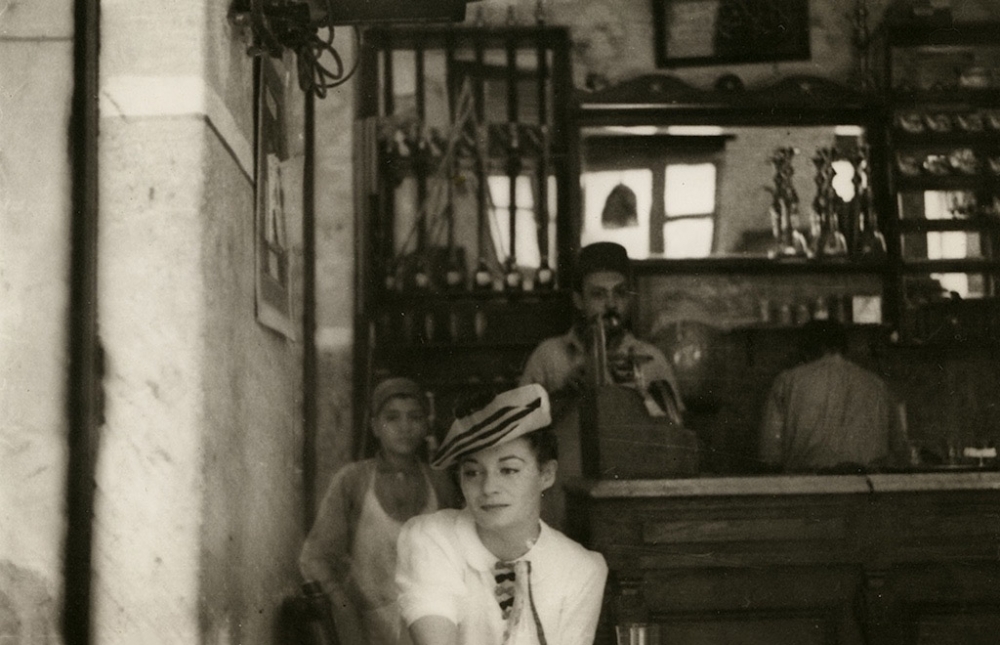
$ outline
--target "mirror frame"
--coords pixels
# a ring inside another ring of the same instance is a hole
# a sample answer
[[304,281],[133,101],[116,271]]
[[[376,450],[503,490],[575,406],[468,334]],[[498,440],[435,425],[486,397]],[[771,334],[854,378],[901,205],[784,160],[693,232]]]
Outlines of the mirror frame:
[[[650,73],[598,91],[580,93],[577,97],[570,136],[572,175],[578,178],[583,168],[583,131],[588,128],[607,126],[719,125],[726,126],[805,126],[854,124],[864,127],[870,148],[873,193],[878,212],[888,214],[886,183],[883,179],[885,110],[877,95],[857,90],[825,78],[806,75],[794,75],[755,89],[745,88],[737,76],[729,75],[720,76],[713,89],[699,89],[670,74]],[[658,258],[633,261],[633,265],[642,272],[661,266],[689,265],[711,271],[725,268],[770,265],[784,261],[762,257],[734,258],[709,258],[675,259]],[[570,213],[583,213],[583,194],[577,179],[570,194]],[[579,216],[568,224],[570,240],[579,245],[582,223]],[[893,239],[891,218],[884,217],[881,222],[887,241]],[[812,267],[824,261],[810,260]]]

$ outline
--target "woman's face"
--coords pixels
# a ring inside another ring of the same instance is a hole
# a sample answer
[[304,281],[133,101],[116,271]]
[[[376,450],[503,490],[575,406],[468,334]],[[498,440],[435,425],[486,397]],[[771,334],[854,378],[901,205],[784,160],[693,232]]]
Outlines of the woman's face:
[[373,431],[385,453],[396,456],[408,456],[415,453],[427,435],[428,427],[427,415],[419,401],[411,397],[396,396],[388,400],[378,412],[373,422]]
[[497,446],[484,449],[464,458],[460,465],[460,484],[467,505],[472,512],[476,523],[481,529],[496,530],[526,526],[538,522],[542,492],[552,486],[555,480],[556,462],[552,461],[540,465],[528,439],[522,437]]

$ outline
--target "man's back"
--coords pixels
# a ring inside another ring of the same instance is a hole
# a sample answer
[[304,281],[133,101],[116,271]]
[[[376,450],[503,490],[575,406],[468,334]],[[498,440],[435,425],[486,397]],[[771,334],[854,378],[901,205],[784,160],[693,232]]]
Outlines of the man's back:
[[867,465],[887,459],[892,451],[895,408],[888,387],[878,376],[854,364],[839,354],[834,353],[781,373],[776,379],[767,400],[761,431],[760,457],[766,463],[781,463],[785,471],[811,471],[846,464]]

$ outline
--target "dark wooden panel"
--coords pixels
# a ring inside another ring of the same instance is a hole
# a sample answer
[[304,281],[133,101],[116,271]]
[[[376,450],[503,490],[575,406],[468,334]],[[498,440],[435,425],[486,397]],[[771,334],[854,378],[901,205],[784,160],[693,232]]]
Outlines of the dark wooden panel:
[[642,581],[642,595],[653,612],[685,613],[698,612],[726,612],[738,607],[744,612],[775,611],[809,611],[815,613],[827,612],[851,602],[861,585],[863,572],[859,566],[833,566],[815,565],[800,567],[767,567],[716,569],[695,569],[684,571],[646,571]]
[[671,521],[647,522],[643,524],[642,534],[643,542],[647,544],[702,542],[759,541],[768,540],[839,540],[845,537],[845,522],[843,518],[807,518],[769,519],[731,519],[715,521]]
[[959,611],[952,613],[927,612],[915,616],[915,645],[995,645],[1000,639],[1000,615],[994,607],[994,611]]
[[[624,598],[640,605],[662,626],[662,642],[711,645],[755,643],[781,644],[976,645],[1000,642],[1000,513],[995,490],[968,490],[800,495],[790,494],[723,496],[588,498],[581,488],[570,497],[577,537],[604,554],[611,570],[608,606],[612,608]],[[614,610],[605,608],[597,643],[613,643]]]
[[661,625],[661,644],[681,643],[688,645],[717,645],[721,643],[747,645],[833,645],[840,642],[836,623],[830,615],[770,616],[754,619],[743,616],[709,616],[702,620],[680,620],[673,618]]

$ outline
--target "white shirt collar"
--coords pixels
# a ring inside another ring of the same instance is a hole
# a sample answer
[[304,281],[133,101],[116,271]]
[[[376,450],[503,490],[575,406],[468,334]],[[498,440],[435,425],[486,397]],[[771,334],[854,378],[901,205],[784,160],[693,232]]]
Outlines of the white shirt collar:
[[[476,531],[475,524],[471,511],[467,507],[456,516],[456,532],[467,561],[474,569],[491,573],[499,559],[483,545]],[[538,559],[543,558],[548,545],[552,539],[552,530],[544,521],[540,520],[540,530],[539,537],[528,551],[517,559],[517,561]]]

